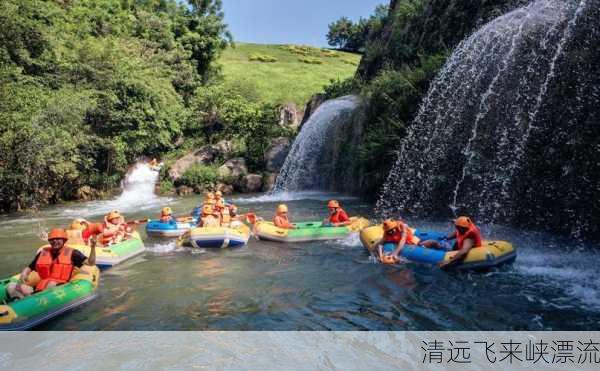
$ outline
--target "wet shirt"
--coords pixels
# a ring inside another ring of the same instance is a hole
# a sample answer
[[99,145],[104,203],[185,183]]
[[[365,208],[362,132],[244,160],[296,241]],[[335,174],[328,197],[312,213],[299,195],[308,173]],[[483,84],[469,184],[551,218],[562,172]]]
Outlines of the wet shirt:
[[[74,267],[80,268],[83,264],[87,258],[83,253],[78,250],[74,249],[73,250],[71,256],[71,261]],[[31,270],[35,270],[38,258],[39,258],[41,251],[36,254],[36,255],[32,262],[28,266]],[[53,260],[57,259],[60,252],[60,250],[55,253],[54,251],[51,251],[51,253]]]

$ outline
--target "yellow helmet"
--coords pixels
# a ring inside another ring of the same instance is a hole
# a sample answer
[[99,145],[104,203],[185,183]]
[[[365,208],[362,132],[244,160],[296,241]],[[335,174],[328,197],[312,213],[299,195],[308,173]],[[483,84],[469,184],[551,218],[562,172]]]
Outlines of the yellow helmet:
[[120,218],[122,217],[119,211],[115,210],[114,210],[110,212],[109,212],[106,217],[106,220],[110,221],[111,220],[116,218]]
[[87,228],[87,224],[88,222],[86,220],[79,218],[73,220],[69,228],[69,229],[74,230],[84,230]]
[[215,196],[212,192],[208,192],[210,193],[207,193],[205,199],[210,200],[210,199],[214,199],[215,197]]
[[223,194],[222,193],[221,191],[216,191],[214,195],[216,196],[214,197],[221,198]]
[[470,218],[465,216],[461,216],[454,220],[454,221],[455,226],[457,227],[470,228],[473,223],[472,222]]
[[168,216],[172,214],[172,209],[169,207],[164,207],[161,212],[162,215],[164,216]]
[[213,214],[213,209],[211,205],[204,205],[202,209],[203,216],[204,215],[208,215]]
[[288,208],[287,205],[283,204],[279,204],[277,208],[277,213],[279,214],[286,213],[288,212]]

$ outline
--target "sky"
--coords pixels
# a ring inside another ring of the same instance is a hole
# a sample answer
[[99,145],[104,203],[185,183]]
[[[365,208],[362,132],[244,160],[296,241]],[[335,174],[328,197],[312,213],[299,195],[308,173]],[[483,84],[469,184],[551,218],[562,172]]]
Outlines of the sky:
[[326,36],[328,29],[328,24],[344,16],[356,21],[360,17],[367,17],[374,13],[375,7],[380,4],[388,4],[390,0],[223,0],[223,7],[225,14],[225,19],[236,42],[247,42],[273,44],[302,44],[322,47],[327,46]]

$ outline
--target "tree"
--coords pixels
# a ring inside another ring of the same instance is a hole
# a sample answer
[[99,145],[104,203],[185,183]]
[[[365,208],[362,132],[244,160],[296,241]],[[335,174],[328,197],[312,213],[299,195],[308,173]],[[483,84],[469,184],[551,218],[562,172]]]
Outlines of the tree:
[[348,17],[343,17],[338,20],[334,22],[329,25],[329,31],[326,37],[330,46],[341,48],[339,49],[345,49],[349,40],[351,39],[354,31],[354,24]]

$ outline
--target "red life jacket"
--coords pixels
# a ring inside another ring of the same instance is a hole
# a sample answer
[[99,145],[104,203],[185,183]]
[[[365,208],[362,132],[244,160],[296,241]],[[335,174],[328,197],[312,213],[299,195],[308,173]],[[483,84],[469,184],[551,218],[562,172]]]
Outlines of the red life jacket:
[[69,281],[74,267],[71,258],[73,250],[65,245],[61,250],[57,258],[53,259],[50,246],[42,249],[36,263],[36,271],[41,278],[40,282],[36,285],[36,291],[43,291],[51,281],[59,283],[65,283]]
[[456,241],[456,250],[462,250],[465,239],[473,239],[474,243],[473,247],[482,247],[482,237],[481,233],[479,229],[476,225],[472,224],[470,228],[463,234],[459,234],[458,231],[455,233]]
[[276,227],[283,228],[290,228],[294,226],[289,222],[289,221],[288,217],[283,215],[276,215],[273,219],[273,223]]
[[[401,224],[396,228],[396,232],[392,235],[384,234],[384,243],[394,243],[396,244],[400,242],[403,236],[403,229]],[[411,245],[417,245],[420,241],[420,239],[413,235],[413,231],[406,225],[407,234],[405,243]]]
[[338,208],[334,214],[331,214],[329,219],[330,223],[335,224],[345,222],[349,220],[348,216],[344,210],[340,208]]

